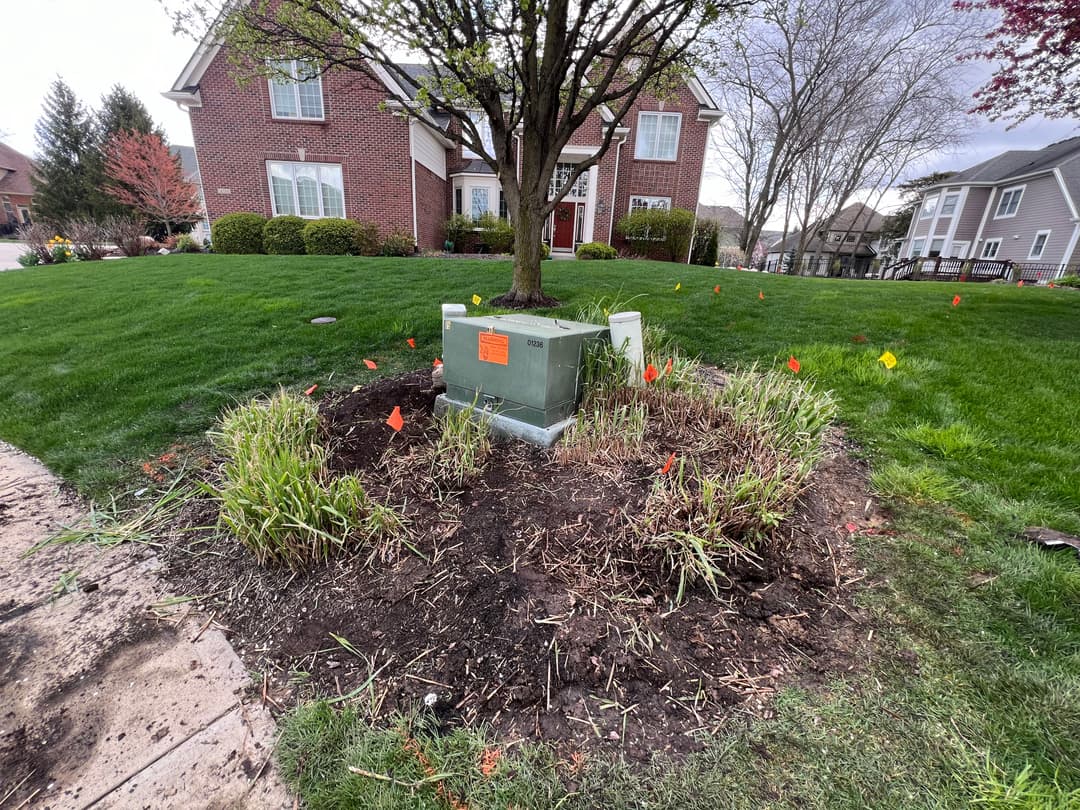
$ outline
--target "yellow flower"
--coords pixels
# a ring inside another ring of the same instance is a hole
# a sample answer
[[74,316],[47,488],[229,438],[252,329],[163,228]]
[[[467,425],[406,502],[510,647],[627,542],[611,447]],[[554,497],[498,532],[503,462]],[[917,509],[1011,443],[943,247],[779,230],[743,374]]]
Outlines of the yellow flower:
[[73,255],[71,251],[65,251],[65,256],[70,257]]
[[57,236],[54,236],[53,240],[57,242],[61,241],[61,237],[59,235],[55,235]]

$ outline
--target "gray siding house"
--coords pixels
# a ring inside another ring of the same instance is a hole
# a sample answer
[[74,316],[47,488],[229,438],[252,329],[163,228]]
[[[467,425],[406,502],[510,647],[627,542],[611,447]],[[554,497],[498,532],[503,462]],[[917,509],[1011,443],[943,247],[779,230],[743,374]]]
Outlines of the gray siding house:
[[1080,219],[1076,202],[1080,199],[1080,137],[1058,142],[1040,150],[1010,151],[956,174],[925,191],[900,251],[900,258],[937,257],[1013,262],[1024,269],[1024,277],[1046,281],[1064,273],[1068,266],[1079,259]]

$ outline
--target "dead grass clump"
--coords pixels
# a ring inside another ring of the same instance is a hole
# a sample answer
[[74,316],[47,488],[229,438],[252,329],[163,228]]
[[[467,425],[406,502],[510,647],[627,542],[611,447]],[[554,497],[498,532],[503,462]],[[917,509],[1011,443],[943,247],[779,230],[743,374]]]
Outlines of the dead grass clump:
[[[789,376],[752,369],[733,372],[721,389],[705,383],[695,359],[674,358],[649,386],[628,386],[620,360],[602,351],[592,360],[586,398],[577,422],[556,452],[556,461],[605,468],[616,477],[642,473],[652,479],[643,507],[622,515],[621,530],[591,540],[595,559],[604,561],[602,576],[641,583],[657,579],[676,583],[676,600],[681,600],[688,586],[701,581],[716,594],[728,584],[726,572],[736,565],[757,565],[757,551],[791,513],[813,467],[821,457],[824,434],[836,413],[832,396]],[[636,570],[631,578],[614,570],[628,565]]]

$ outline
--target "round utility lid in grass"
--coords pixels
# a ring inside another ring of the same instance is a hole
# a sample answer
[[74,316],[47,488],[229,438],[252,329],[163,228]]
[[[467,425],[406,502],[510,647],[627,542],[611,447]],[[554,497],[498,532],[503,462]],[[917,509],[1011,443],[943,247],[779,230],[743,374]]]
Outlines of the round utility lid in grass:
[[328,324],[335,323],[337,319],[334,317],[322,316],[324,317],[317,317],[311,320],[310,323],[315,324]]

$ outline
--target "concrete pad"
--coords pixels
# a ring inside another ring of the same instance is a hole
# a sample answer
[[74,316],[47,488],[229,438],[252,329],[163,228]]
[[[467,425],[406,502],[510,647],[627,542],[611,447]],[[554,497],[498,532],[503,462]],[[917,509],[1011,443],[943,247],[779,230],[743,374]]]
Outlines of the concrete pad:
[[571,416],[548,427],[538,427],[504,415],[487,411],[477,411],[472,405],[449,398],[445,393],[436,398],[434,405],[434,412],[438,417],[451,408],[457,411],[469,410],[472,421],[486,420],[492,433],[499,436],[518,439],[545,448],[550,447],[559,440],[567,428],[576,421],[576,416]]

